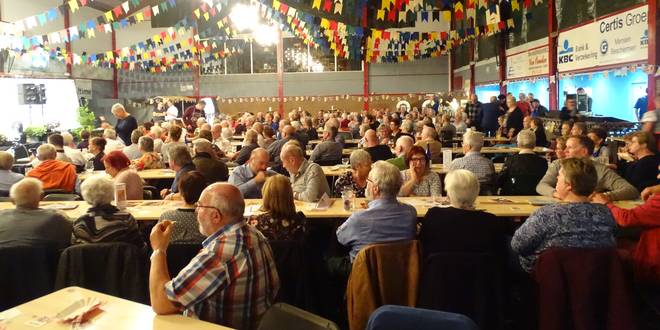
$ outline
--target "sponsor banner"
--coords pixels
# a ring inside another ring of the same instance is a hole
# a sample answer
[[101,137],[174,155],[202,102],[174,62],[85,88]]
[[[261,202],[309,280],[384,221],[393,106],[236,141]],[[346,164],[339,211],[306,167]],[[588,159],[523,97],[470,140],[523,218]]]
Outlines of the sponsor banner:
[[513,79],[548,74],[549,61],[548,60],[548,47],[546,46],[507,57],[507,79]]
[[648,6],[644,5],[634,9],[615,15],[600,20],[559,34],[557,56],[558,71],[562,72],[607,65],[630,62],[646,61],[648,57]]
[[77,92],[78,98],[85,97],[88,101],[93,98],[92,97],[92,81],[87,79],[76,79],[74,80]]

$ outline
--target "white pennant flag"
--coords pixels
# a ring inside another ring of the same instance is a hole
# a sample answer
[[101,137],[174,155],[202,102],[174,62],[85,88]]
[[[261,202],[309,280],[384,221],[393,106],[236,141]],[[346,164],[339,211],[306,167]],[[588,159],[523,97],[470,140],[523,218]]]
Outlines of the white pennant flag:
[[61,43],[61,40],[59,32],[55,32],[51,33],[49,38],[52,44],[57,44]]
[[126,2],[122,3],[122,8],[123,8],[125,13],[128,13],[130,8],[129,7],[129,3],[128,1],[124,1]]
[[152,8],[152,12],[153,16],[157,16],[159,13],[159,7],[157,6],[153,6]]
[[112,31],[112,26],[110,24],[106,23],[105,25],[104,23],[104,29],[105,33],[111,33]]

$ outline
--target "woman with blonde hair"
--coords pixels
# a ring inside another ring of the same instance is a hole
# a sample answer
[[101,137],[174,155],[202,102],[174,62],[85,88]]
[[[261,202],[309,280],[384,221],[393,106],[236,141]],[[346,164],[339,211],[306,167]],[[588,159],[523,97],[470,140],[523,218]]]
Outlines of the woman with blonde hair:
[[276,175],[268,178],[265,183],[262,189],[263,202],[260,210],[262,213],[250,216],[247,220],[248,224],[255,227],[264,234],[265,237],[270,240],[294,240],[301,239],[305,229],[305,224],[306,218],[302,212],[296,212],[296,208],[293,197],[293,191],[289,179],[282,175]]

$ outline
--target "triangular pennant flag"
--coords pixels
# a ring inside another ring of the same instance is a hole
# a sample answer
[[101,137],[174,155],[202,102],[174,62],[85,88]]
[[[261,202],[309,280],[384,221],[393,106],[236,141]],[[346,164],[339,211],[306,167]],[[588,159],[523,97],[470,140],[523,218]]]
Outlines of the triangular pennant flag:
[[128,1],[124,1],[126,2],[122,3],[122,7],[125,13],[128,13],[130,8],[129,7],[129,3]]
[[69,0],[68,3],[70,9],[72,13],[74,13],[79,9],[79,5],[77,0]]

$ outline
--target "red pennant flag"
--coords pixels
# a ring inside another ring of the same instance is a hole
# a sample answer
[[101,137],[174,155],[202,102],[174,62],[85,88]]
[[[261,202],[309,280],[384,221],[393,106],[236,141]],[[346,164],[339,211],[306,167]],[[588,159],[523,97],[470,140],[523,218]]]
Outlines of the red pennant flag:
[[382,38],[388,40],[390,39],[390,32],[388,31],[384,31],[382,34]]
[[289,7],[287,7],[289,6],[283,3],[281,3],[280,8],[280,12],[285,15],[287,15]]
[[394,22],[396,19],[396,13],[398,13],[394,10],[392,10],[388,12],[388,18],[387,16],[388,21]]
[[505,29],[506,25],[507,24],[503,21],[499,21],[501,22],[498,22],[498,26],[500,30],[501,30]]
[[113,12],[117,18],[121,16],[123,14],[123,10],[121,5],[118,6],[113,9]]
[[524,0],[523,5],[524,3],[524,7],[528,9],[530,8],[532,4],[532,0]]
[[152,14],[151,7],[152,6],[147,6],[144,11],[144,18],[146,19],[150,18]]
[[330,12],[332,8],[332,0],[325,0],[323,7],[323,10],[327,12]]

